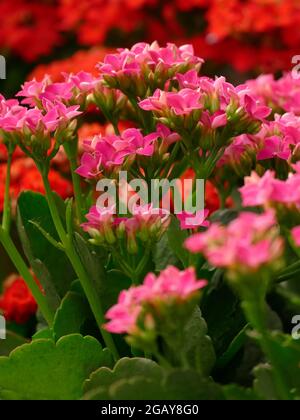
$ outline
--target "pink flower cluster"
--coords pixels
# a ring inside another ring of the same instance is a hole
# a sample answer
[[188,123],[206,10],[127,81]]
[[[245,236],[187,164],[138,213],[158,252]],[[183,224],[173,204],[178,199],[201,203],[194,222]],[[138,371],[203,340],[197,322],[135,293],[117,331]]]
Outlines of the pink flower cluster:
[[294,165],[295,173],[290,173],[290,174],[287,180],[276,179],[274,171],[268,171],[261,177],[254,172],[250,176],[245,178],[245,185],[240,188],[243,204],[245,206],[263,206],[267,208],[276,204],[282,204],[288,207],[292,207],[300,208],[300,164]]
[[24,98],[21,103],[34,107],[34,106],[43,107],[43,101],[60,102],[67,104],[81,103],[86,96],[94,90],[99,83],[99,79],[97,79],[89,73],[82,71],[76,74],[63,74],[65,81],[63,82],[52,82],[51,78],[47,76],[40,82],[36,81],[35,79],[31,81],[25,82],[21,89],[16,96]]
[[103,63],[99,63],[98,67],[102,75],[106,74],[112,76],[123,74],[128,75],[142,72],[145,68],[155,71],[159,67],[165,70],[173,69],[174,74],[178,72],[182,69],[186,71],[191,67],[197,67],[198,71],[204,60],[194,55],[194,50],[192,45],[185,45],[178,47],[174,44],[169,43],[166,47],[160,47],[157,42],[153,42],[152,44],[142,43],[135,44],[131,49],[119,49],[117,54],[107,54]]
[[250,169],[255,167],[256,161],[262,161],[272,159],[278,159],[290,162],[299,159],[300,145],[300,118],[292,113],[287,113],[282,115],[276,114],[273,121],[267,121],[262,124],[260,130],[256,135],[244,134],[233,139],[232,143],[227,147],[224,154],[218,163],[218,167],[229,165],[235,169],[240,168],[243,164],[247,174],[248,166],[246,162],[250,163]]
[[178,47],[173,44],[169,44],[165,47],[160,47],[158,43],[154,41],[151,45],[146,43],[139,43],[135,45],[130,49],[119,49],[117,54],[107,54],[103,62],[99,63],[98,67],[100,74],[109,85],[114,88],[118,88],[126,93],[130,92],[136,96],[144,96],[149,88],[159,87],[164,88],[165,83],[177,73],[184,73],[191,69],[199,70],[204,60],[194,55],[194,51],[192,45],[185,45]]
[[82,228],[99,244],[107,243],[112,244],[125,233],[129,241],[133,241],[136,246],[136,239],[138,238],[145,242],[150,240],[152,236],[160,237],[163,232],[167,229],[170,221],[170,214],[166,210],[160,209],[154,209],[152,205],[145,204],[140,206],[135,206],[131,209],[132,215],[131,217],[118,217],[116,214],[116,209],[115,205],[110,207],[102,208],[95,206],[92,207],[86,217],[88,221],[82,225]]
[[206,286],[207,280],[197,280],[194,268],[189,268],[183,271],[178,270],[177,267],[169,266],[157,277],[150,272],[146,277],[143,285],[136,287],[132,287],[128,290],[122,291],[116,304],[107,312],[106,317],[110,320],[104,327],[110,332],[120,334],[124,333],[129,334],[136,334],[138,327],[138,319],[144,309],[148,306],[155,310],[155,307],[159,305],[165,305],[169,306],[174,303],[179,307],[187,302],[201,289]]
[[154,152],[154,144],[160,135],[157,133],[153,133],[146,136],[142,135],[141,130],[133,128],[125,130],[120,136],[114,135],[96,136],[91,140],[86,140],[84,143],[84,147],[85,151],[81,159],[81,164],[77,171],[78,174],[85,178],[91,179],[99,176],[103,170],[112,171],[123,164],[126,158],[138,156],[151,156]]
[[253,94],[261,103],[271,107],[274,111],[279,113],[290,112],[300,115],[300,79],[293,77],[292,73],[285,73],[280,79],[276,80],[273,75],[269,74],[265,75],[261,75],[256,79],[247,81],[247,84],[250,88]]
[[156,116],[167,122],[178,119],[178,116],[183,117],[190,117],[198,124],[205,129],[216,129],[224,126],[234,120],[237,124],[245,119],[247,123],[264,121],[271,113],[271,109],[258,103],[253,97],[250,90],[246,85],[242,85],[235,87],[226,81],[224,77],[219,77],[214,80],[207,77],[199,77],[196,71],[192,70],[185,74],[177,76],[180,88],[179,92],[167,91],[157,89],[154,94],[141,101],[139,105],[144,111],[153,111]]
[[270,210],[265,213],[260,215],[248,212],[241,213],[238,217],[227,226],[215,223],[210,226],[206,232],[195,234],[186,240],[186,246],[188,250],[194,253],[202,253],[213,266],[225,268],[233,272],[241,274],[259,270],[263,266],[270,265],[278,259],[282,255],[283,249],[283,240],[278,236],[275,216],[273,211]]
[[0,123],[0,129],[7,132],[15,132],[24,136],[33,134],[37,136],[47,136],[51,133],[59,129],[66,129],[71,120],[79,115],[80,115],[79,106],[75,105],[71,106],[67,106],[61,102],[58,101],[52,102],[43,98],[43,110],[36,107],[28,109],[24,106],[21,106],[17,100],[9,100],[7,101],[1,96]]

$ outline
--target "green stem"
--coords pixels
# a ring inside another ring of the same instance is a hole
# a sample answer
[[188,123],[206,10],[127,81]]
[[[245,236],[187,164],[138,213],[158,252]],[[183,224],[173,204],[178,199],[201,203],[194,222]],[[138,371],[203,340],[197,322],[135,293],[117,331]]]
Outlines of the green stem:
[[0,228],[0,241],[19,273],[22,277],[30,290],[38,305],[40,309],[43,316],[47,322],[50,327],[52,326],[54,317],[54,313],[50,308],[46,299],[33,277],[23,259],[10,237],[8,232],[1,227]]
[[6,174],[5,189],[4,204],[3,215],[2,226],[5,231],[9,232],[10,228],[11,220],[11,208],[10,189],[11,171],[12,157],[13,151],[8,148],[8,154],[7,165]]
[[276,282],[282,282],[288,280],[292,275],[297,274],[298,270],[300,270],[300,261],[298,261],[290,265],[280,272],[277,278],[276,277]]
[[79,222],[82,223],[84,222],[84,216],[85,208],[81,186],[80,180],[80,176],[75,172],[78,167],[77,156],[77,142],[66,142],[64,145],[64,149],[69,161],[70,165],[72,179],[75,198],[76,213]]
[[66,233],[61,220],[48,179],[48,175],[45,171],[41,171],[49,207],[52,218],[58,234],[63,245],[67,256],[71,263],[79,279],[90,305],[92,311],[99,327],[104,341],[106,345],[110,350],[116,362],[119,358],[119,355],[113,340],[111,334],[102,328],[102,326],[105,322],[104,312],[102,306],[102,304],[94,288],[92,283],[83,266],[74,248],[72,238]]
[[282,363],[277,354],[273,351],[273,347],[268,330],[267,321],[267,306],[264,298],[258,297],[257,299],[249,300],[242,302],[242,306],[245,312],[247,318],[260,335],[260,341],[262,349],[270,363],[271,363],[274,380],[278,394],[283,400],[290,400],[292,399],[288,385],[286,382],[286,372],[282,367]]

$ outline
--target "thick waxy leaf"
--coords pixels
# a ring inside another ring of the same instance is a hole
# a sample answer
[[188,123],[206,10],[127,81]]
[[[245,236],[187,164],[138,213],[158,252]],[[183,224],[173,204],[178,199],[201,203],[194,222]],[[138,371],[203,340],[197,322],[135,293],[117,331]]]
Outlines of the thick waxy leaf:
[[57,307],[59,303],[59,298],[63,297],[69,289],[71,283],[76,277],[70,264],[63,251],[60,250],[50,243],[37,227],[38,225],[53,238],[58,242],[58,237],[50,213],[46,199],[43,195],[29,191],[21,193],[18,202],[18,228],[24,251],[31,265],[43,287],[46,293],[47,298],[51,301],[52,305]]
[[0,356],[5,356],[9,355],[11,351],[12,351],[19,346],[23,345],[24,344],[28,342],[25,338],[10,331],[6,331],[6,339],[2,340],[0,340]]
[[131,359],[125,358],[119,361],[113,370],[102,368],[99,369],[91,375],[90,379],[86,381],[84,388],[85,392],[84,399],[89,400],[177,400],[193,400],[222,399],[223,395],[220,387],[211,380],[204,378],[196,372],[181,370],[166,371],[151,360],[140,358],[135,358]]
[[65,335],[76,333],[82,333],[81,328],[87,319],[93,319],[93,315],[91,312],[88,302],[85,297],[78,293],[74,292],[68,292],[62,301],[60,307],[57,311],[55,317],[53,327],[54,336],[55,340],[57,340]]
[[18,399],[41,400],[71,400],[80,398],[82,394],[82,384],[89,376],[96,369],[102,366],[111,366],[111,356],[107,349],[103,350],[101,346],[97,340],[91,337],[84,337],[78,334],[75,334],[64,337],[57,342],[47,339],[40,339],[24,345],[12,352],[9,357],[0,357],[0,396],[7,398]]

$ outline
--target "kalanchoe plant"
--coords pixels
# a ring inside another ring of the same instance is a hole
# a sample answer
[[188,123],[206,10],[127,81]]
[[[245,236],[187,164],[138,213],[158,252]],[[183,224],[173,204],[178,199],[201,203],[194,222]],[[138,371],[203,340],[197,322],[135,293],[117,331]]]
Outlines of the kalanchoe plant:
[[[106,56],[98,66],[98,77],[84,72],[63,75],[62,83],[49,79],[25,82],[15,100],[0,97],[0,136],[7,153],[3,214],[0,229],[0,241],[20,276],[14,282],[7,280],[0,299],[0,308],[11,330],[22,322],[23,338],[9,330],[7,346],[0,349],[0,399],[136,399],[300,399],[299,369],[300,343],[291,332],[294,317],[300,309],[297,280],[300,272],[300,226],[299,119],[297,115],[298,85],[288,74],[279,82],[269,77],[235,87],[223,77],[209,78],[201,74],[202,59],[195,55],[192,47],[141,43]],[[40,175],[45,196],[25,190],[19,197],[16,209],[11,207],[15,152],[24,154]],[[51,187],[50,172],[62,162],[71,169],[63,174],[73,185],[74,197],[64,202]],[[90,133],[83,138],[86,120],[97,119]],[[256,360],[246,361],[250,346],[255,348]],[[15,239],[15,221],[20,241]],[[283,91],[286,85],[290,86],[289,93]],[[182,183],[190,177],[188,186]]]

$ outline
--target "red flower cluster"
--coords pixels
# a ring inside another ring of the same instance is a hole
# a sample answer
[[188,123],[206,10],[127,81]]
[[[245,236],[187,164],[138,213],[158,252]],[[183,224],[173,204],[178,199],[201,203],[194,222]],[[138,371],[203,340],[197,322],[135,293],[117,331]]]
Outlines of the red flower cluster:
[[103,48],[94,47],[88,50],[81,50],[77,51],[74,55],[66,59],[52,61],[50,64],[42,64],[37,66],[32,73],[28,76],[28,80],[31,80],[35,78],[40,81],[44,78],[45,74],[50,75],[53,82],[60,82],[64,80],[62,73],[77,73],[81,71],[85,71],[97,76],[99,71],[95,68],[99,61],[103,60],[105,56],[110,50]]
[[26,284],[22,278],[15,275],[11,275],[4,283],[4,288],[3,293],[0,297],[0,309],[4,315],[7,321],[15,322],[18,324],[24,324],[36,313],[37,309],[37,305],[34,298],[31,293]]
[[60,33],[58,11],[56,5],[56,1],[48,0],[0,0],[0,16],[2,16],[0,30],[0,49],[11,51],[22,58],[27,61],[33,61],[40,57],[48,54],[61,42],[62,38]]
[[[231,63],[238,71],[248,71],[254,69],[268,71],[291,69],[291,57],[298,54],[297,50],[300,39],[300,4],[298,0],[124,0],[42,0],[0,0],[0,12],[5,18],[0,29],[0,49],[11,51],[28,61],[34,61],[41,56],[49,54],[55,47],[65,45],[70,36],[75,37],[80,45],[87,46],[111,45],[117,43],[121,45],[131,44],[138,40],[152,41],[156,39],[162,43],[173,41],[193,43],[197,52],[205,59],[212,59],[219,63]],[[41,74],[47,72],[59,74],[60,70],[73,71],[82,70],[93,71],[95,62],[101,60],[101,50],[97,58],[97,49],[90,52],[81,51],[69,60],[51,64],[50,68],[42,66],[36,71]]]
[[[29,158],[25,157],[19,149],[15,153],[11,171],[11,181],[10,190],[13,208],[15,206],[17,199],[20,193],[25,190],[31,190],[37,192],[44,193],[44,189],[41,177],[33,161]],[[49,179],[52,190],[58,194],[64,199],[72,195],[72,187],[71,182],[61,176],[59,172],[54,169],[51,169],[49,175]],[[3,210],[5,186],[6,170],[6,163],[2,162],[0,165],[0,212],[4,211]],[[6,157],[5,151],[0,143],[0,160]]]

